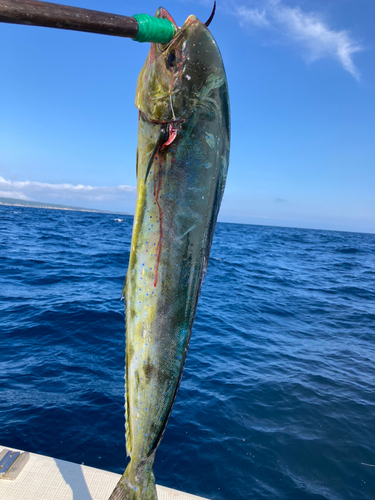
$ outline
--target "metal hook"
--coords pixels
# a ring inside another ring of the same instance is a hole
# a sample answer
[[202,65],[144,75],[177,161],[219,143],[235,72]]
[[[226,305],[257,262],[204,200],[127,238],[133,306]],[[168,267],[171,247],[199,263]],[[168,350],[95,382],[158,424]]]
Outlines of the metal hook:
[[207,28],[210,24],[214,16],[216,8],[216,0],[214,2],[214,6],[211,14],[208,20],[206,21],[205,25]]

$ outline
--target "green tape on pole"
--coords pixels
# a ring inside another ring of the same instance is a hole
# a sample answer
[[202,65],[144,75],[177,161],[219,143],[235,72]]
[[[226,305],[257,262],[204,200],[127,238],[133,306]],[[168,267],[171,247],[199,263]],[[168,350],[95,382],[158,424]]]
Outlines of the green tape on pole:
[[176,32],[176,28],[174,24],[170,21],[166,19],[161,19],[145,14],[139,14],[132,16],[137,20],[139,28],[138,34],[133,40],[140,42],[151,42],[164,44],[169,42],[174,36]]

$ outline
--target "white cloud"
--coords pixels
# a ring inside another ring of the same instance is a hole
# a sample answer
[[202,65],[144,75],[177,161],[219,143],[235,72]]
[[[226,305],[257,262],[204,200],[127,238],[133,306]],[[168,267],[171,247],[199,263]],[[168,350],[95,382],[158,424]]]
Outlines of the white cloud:
[[0,190],[0,197],[7,198],[11,198],[28,201],[31,201],[31,198],[28,197],[22,193],[20,193],[12,191],[4,191]]
[[363,50],[363,46],[352,38],[347,30],[336,31],[330,28],[319,13],[313,12],[305,12],[299,7],[290,7],[284,4],[279,0],[254,0],[245,5],[237,5],[235,11],[241,25],[250,24],[256,26],[276,30],[282,35],[303,46],[308,60],[313,61],[326,57],[333,58],[339,61],[347,72],[359,81],[360,74],[353,61],[353,54]]
[[80,200],[96,202],[109,201],[114,201],[118,199],[123,198],[125,194],[133,195],[136,191],[135,187],[126,185],[112,186],[109,187],[105,186],[76,185],[64,183],[65,184],[56,184],[31,181],[23,181],[7,180],[0,176],[0,196],[5,197],[29,200],[43,201],[42,198],[54,198],[60,201],[73,200]]
[[267,14],[266,9],[261,10],[257,8],[252,9],[244,6],[238,6],[236,10],[237,14],[240,18],[242,25],[246,23],[250,23],[259,26],[269,26],[269,22],[267,18]]

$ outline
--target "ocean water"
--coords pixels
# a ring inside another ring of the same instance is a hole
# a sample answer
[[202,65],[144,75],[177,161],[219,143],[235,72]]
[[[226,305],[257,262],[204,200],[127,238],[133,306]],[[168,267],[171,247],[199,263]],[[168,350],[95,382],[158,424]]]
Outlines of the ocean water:
[[[210,260],[197,312],[185,372],[169,425],[156,455],[155,472],[157,483],[216,500],[265,499],[270,500],[375,499],[375,434],[375,235],[218,223]],[[127,464],[124,437],[124,304],[120,298],[129,256],[132,221],[130,216],[12,207],[0,207],[0,444],[121,473]]]

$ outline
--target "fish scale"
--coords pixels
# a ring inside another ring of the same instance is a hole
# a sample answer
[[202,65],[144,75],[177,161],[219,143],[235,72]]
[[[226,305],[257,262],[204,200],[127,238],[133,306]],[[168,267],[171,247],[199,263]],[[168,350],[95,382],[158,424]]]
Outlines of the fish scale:
[[[217,45],[207,27],[194,16],[190,16],[171,42],[165,46],[153,44],[138,80],[136,95],[136,104],[139,110],[137,162],[137,203],[132,236],[130,259],[124,291],[126,310],[126,393],[125,398],[127,451],[131,458],[127,468],[111,496],[111,500],[156,500],[155,480],[152,469],[156,450],[164,433],[178,390],[185,362],[201,286],[206,270],[216,221],[224,189],[229,159],[229,99],[224,67]],[[155,16],[172,19],[165,9],[160,8]]]

